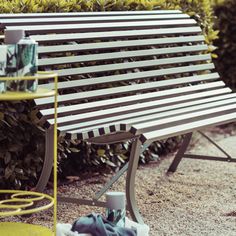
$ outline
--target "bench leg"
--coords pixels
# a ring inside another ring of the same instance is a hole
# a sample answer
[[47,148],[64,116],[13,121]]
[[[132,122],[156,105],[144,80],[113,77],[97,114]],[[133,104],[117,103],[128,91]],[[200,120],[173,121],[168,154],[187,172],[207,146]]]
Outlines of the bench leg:
[[191,140],[192,134],[193,133],[189,133],[185,135],[183,142],[180,148],[175,157],[168,170],[168,172],[175,172],[186,151],[189,144]]
[[[126,163],[112,178],[112,179],[108,181],[100,191],[95,194],[94,200],[96,200],[100,199],[109,188],[113,186],[112,185],[118,181],[121,176],[123,176],[123,175],[128,169],[128,163]],[[140,154],[143,153],[150,144],[143,145],[141,150],[140,153]]]
[[127,171],[128,167],[128,163],[126,163],[112,178],[112,179],[108,181],[100,191],[96,193],[93,199],[95,200],[99,200],[107,191],[107,190],[111,188],[113,184],[117,182],[122,175],[123,177],[123,174]]
[[54,135],[53,128],[51,128],[46,130],[45,141],[45,155],[44,162],[40,177],[38,182],[36,186],[36,191],[42,192],[45,188],[49,180],[53,165],[53,139]]
[[214,156],[204,155],[194,154],[188,153],[184,154],[184,158],[194,159],[207,160],[216,161],[233,162],[235,163],[236,162],[236,158],[234,158],[228,153],[218,144],[211,138],[205,134],[201,131],[198,131],[204,138],[217,148],[225,157]]
[[126,192],[127,206],[131,216],[133,220],[141,224],[144,224],[142,217],[139,212],[136,202],[135,197],[135,179],[136,171],[138,166],[139,158],[141,150],[141,143],[139,139],[140,138],[136,138],[132,145],[129,163],[126,181]]
[[231,155],[226,152],[223,148],[212,139],[205,134],[201,131],[198,131],[198,133],[199,133],[211,143],[225,155],[228,159],[228,161],[232,160],[232,159]]

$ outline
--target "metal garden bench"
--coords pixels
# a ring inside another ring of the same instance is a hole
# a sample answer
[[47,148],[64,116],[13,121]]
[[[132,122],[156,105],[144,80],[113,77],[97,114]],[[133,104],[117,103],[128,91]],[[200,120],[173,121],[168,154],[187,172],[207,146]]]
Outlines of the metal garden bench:
[[[169,11],[72,13],[0,15],[1,28],[24,28],[27,33],[39,43],[39,64],[41,69],[58,71],[60,80],[59,85],[58,132],[68,138],[84,140],[97,144],[107,144],[126,141],[132,139],[133,141],[129,164],[125,165],[99,193],[91,200],[60,197],[59,200],[78,203],[103,206],[104,202],[98,201],[104,192],[128,169],[126,181],[127,204],[133,219],[141,223],[143,222],[136,205],[135,196],[135,176],[140,153],[149,145],[155,141],[178,135],[185,135],[183,144],[168,171],[174,172],[183,157],[236,162],[230,156],[221,149],[228,157],[222,158],[185,154],[193,131],[234,121],[236,120],[236,94],[231,91],[219,77],[218,73],[214,72],[214,66],[211,61],[211,55],[206,53],[208,47],[204,42],[204,37],[195,20],[177,10]],[[49,98],[35,99],[35,103],[39,110],[39,118],[45,120],[46,132],[46,151],[44,167],[37,188],[40,192],[46,186],[52,166],[53,114],[53,99]],[[53,83],[49,83],[40,85],[44,87],[53,88]]]

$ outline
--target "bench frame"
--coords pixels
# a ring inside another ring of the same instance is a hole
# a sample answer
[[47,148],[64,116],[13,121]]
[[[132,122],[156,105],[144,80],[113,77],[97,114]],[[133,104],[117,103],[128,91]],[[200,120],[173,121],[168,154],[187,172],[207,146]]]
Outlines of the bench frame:
[[[154,140],[146,140],[143,143],[141,136],[125,132],[127,133],[120,133],[87,139],[87,141],[94,144],[111,144],[120,142],[124,142],[128,140],[133,140],[129,163],[125,164],[105,185],[99,192],[97,192],[91,200],[74,198],[59,196],[57,200],[64,202],[69,202],[78,204],[82,204],[105,207],[105,203],[99,200],[108,189],[127,171],[126,188],[127,206],[132,218],[139,223],[144,223],[141,214],[140,214],[136,203],[135,194],[135,177],[140,155]],[[186,133],[182,144],[175,156],[172,163],[168,169],[168,173],[172,173],[176,171],[179,164],[183,158],[220,161],[232,162],[236,162],[236,159],[231,157],[227,152],[210,138],[202,132],[198,131],[201,135],[218,148],[226,157],[216,157],[200,155],[187,154],[186,151],[190,143],[192,136],[192,131]],[[53,125],[50,128],[46,129],[45,138],[46,147],[44,163],[41,175],[37,184],[36,189],[38,191],[43,191],[49,179],[53,163],[53,151],[52,147],[53,137]],[[94,13],[72,13],[74,14],[66,13],[61,13],[55,14],[46,14],[42,17],[50,17],[50,19],[57,17],[94,16]],[[29,18],[36,19],[42,16],[42,14],[19,14],[19,18],[27,19]],[[96,16],[102,16],[108,14],[115,16],[122,14],[126,15],[130,13],[112,12],[114,13],[96,13]],[[8,19],[13,20],[16,15],[8,14],[10,15],[0,15],[5,21]],[[136,12],[132,15],[138,14],[136,15],[144,14],[148,15],[150,12]],[[6,27],[3,23],[0,27]],[[157,138],[156,140],[161,140]]]

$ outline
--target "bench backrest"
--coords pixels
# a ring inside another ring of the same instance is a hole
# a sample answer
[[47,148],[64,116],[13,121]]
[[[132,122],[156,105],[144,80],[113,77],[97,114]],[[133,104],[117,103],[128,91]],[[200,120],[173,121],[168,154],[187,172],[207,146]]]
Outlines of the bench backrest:
[[[46,18],[41,13],[40,18],[28,14],[26,22],[23,17],[14,27],[11,20],[4,22],[6,28],[19,28],[19,23],[24,30],[39,43],[39,61],[40,69],[44,69],[57,71],[60,79],[59,88],[61,94],[58,98],[60,106],[58,110],[59,114],[59,126],[65,126],[64,131],[73,123],[67,115],[78,114],[78,122],[85,122],[93,119],[93,114],[101,117],[108,118],[114,115],[123,115],[127,113],[127,109],[132,109],[144,112],[148,109],[155,108],[161,99],[185,94],[195,99],[209,96],[213,94],[223,94],[227,91],[224,88],[225,84],[221,81],[216,81],[220,76],[216,73],[210,71],[215,67],[210,61],[211,55],[205,53],[208,48],[204,41],[204,37],[201,32],[201,28],[197,25],[196,21],[178,11],[156,11],[152,12],[123,12],[86,14],[82,18],[81,13],[69,15],[61,20],[58,13],[56,17]],[[47,125],[53,124],[52,98],[35,99],[36,104],[40,109],[40,115],[47,119]],[[39,85],[53,89],[53,83]],[[150,101],[149,105],[142,106],[142,102]],[[106,108],[114,108],[112,112],[106,112]]]

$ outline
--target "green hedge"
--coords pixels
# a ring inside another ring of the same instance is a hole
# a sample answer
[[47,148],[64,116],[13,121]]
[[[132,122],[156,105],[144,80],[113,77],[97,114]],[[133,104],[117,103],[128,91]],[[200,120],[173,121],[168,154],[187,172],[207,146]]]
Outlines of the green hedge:
[[[44,138],[42,130],[35,118],[33,107],[28,103],[13,103],[0,103],[0,187],[17,188],[33,187],[40,172],[43,160],[44,146]],[[31,0],[14,0],[10,1],[0,0],[0,13],[55,12],[90,11],[139,10],[166,9],[180,9],[189,14],[197,20],[205,33],[207,42],[211,44],[216,37],[217,32],[213,30],[213,12],[211,7],[210,0],[162,0],[158,1],[150,0],[88,0],[68,0],[60,1],[52,0],[48,1],[44,0],[39,1]],[[130,148],[130,143],[101,146],[90,145],[84,142],[70,141],[60,138],[58,150],[59,152],[59,171],[62,176],[73,175],[86,168],[93,168],[97,166],[109,166],[114,169],[119,168],[128,159]],[[146,150],[141,157],[141,161],[145,162],[159,158],[159,155],[172,151],[177,147],[182,137],[178,137],[155,143]]]
[[224,1],[216,2],[215,9],[215,13],[217,17],[216,24],[216,28],[220,31],[219,35],[219,39],[214,42],[217,47],[216,53],[218,57],[215,61],[216,67],[222,78],[226,83],[229,86],[236,92],[236,13],[236,0],[226,0]]
[[11,188],[13,187],[19,189],[25,186],[28,188],[34,187],[38,175],[42,168],[44,153],[44,138],[42,128],[32,123],[34,115],[31,103],[25,102],[1,102],[0,105],[0,189]]
[[218,1],[216,0],[11,0],[7,1],[3,0],[0,0],[0,13],[20,13],[53,12],[64,12],[87,11],[113,11],[128,10],[132,11],[137,10],[169,9],[179,9],[187,13],[193,17],[198,20],[206,37],[206,40],[210,45],[215,38],[216,40],[217,32],[213,28],[214,22],[214,18],[212,6],[212,1]]

